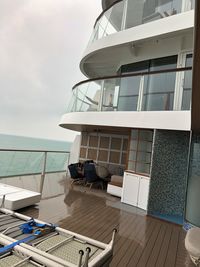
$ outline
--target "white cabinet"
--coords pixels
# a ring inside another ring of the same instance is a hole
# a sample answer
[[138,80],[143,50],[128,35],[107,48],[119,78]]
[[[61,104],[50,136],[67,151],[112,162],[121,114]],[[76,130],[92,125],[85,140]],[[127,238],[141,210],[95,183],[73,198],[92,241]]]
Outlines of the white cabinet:
[[122,197],[122,202],[135,206],[137,206],[138,199],[138,195],[139,181],[138,177],[134,176],[130,174],[126,173],[126,176],[125,174],[123,182]]
[[140,182],[138,196],[138,207],[142,209],[147,210],[148,201],[149,189],[149,178],[144,177],[140,177]]
[[124,178],[122,192],[122,197],[121,201],[124,203],[132,205],[138,207],[142,209],[147,210],[148,201],[149,187],[149,178],[126,172],[124,174]]

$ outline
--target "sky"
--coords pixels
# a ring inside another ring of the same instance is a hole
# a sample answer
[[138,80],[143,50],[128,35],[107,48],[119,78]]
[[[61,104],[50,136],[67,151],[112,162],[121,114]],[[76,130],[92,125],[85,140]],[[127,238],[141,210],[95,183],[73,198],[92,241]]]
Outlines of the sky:
[[80,71],[79,64],[82,55],[91,35],[94,23],[96,19],[101,12],[101,0],[0,0],[0,133],[26,136],[60,140],[72,141],[76,133],[62,128],[58,126],[61,116],[66,112],[72,86],[85,78]]

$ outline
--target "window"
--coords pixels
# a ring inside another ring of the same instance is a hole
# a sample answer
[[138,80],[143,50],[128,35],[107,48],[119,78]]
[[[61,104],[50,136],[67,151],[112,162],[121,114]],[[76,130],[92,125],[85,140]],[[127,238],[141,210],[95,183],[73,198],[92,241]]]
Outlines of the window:
[[[171,72],[167,73],[162,73],[150,75],[145,75],[144,86],[143,98],[142,105],[142,110],[146,111],[167,110],[173,110],[174,93],[175,89],[176,72]],[[149,70],[152,72],[153,71],[157,71],[169,69],[175,69],[177,64],[177,56],[169,56],[171,57],[160,58],[151,60],[150,62],[150,66]]]
[[115,173],[117,174],[120,170],[125,169],[127,163],[128,141],[128,135],[109,134],[97,133],[99,134],[91,133],[82,133],[82,138],[80,150],[80,161],[91,160],[91,159],[100,164],[108,168],[111,173]]
[[131,131],[131,137],[129,150],[128,169],[133,171],[133,172],[145,175],[149,175],[150,173],[151,158],[152,148],[153,135],[153,131],[149,130],[135,130],[135,129]]
[[[165,73],[152,74],[141,76],[137,76],[129,77],[121,79],[120,91],[119,93],[118,110],[135,111],[140,110],[139,103],[141,100],[141,110],[148,111],[173,110],[174,96],[175,90],[176,76],[176,72],[163,72]],[[172,56],[154,59],[144,61],[125,65],[121,67],[121,74],[144,72],[162,71],[163,70],[176,69],[177,65],[177,55]],[[139,93],[140,89],[142,92],[142,99],[139,100]],[[142,77],[144,78],[144,82],[142,81]]]
[[[118,102],[118,111],[137,111],[139,94],[140,87],[141,81],[141,76],[134,76],[132,77],[128,77],[121,79],[119,95]],[[133,73],[148,72],[149,68],[150,61],[148,60],[146,61],[145,61],[123,65],[121,68],[121,73],[124,74]]]
[[[185,71],[184,75],[183,90],[182,102],[181,109],[184,110],[190,110],[191,97],[192,87],[192,70],[188,70],[190,71]],[[185,67],[192,67],[193,61],[193,55],[191,54],[187,54],[186,56]]]

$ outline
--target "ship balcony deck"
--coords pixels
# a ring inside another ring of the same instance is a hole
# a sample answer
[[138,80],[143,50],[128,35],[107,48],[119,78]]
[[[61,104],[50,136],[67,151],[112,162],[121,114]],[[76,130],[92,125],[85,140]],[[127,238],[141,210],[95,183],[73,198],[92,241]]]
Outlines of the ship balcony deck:
[[[168,18],[175,15],[194,9],[194,0],[178,0],[180,1],[172,0],[168,1],[163,4],[151,1],[147,1],[143,2],[134,0],[128,1],[119,0],[115,1],[102,12],[97,19],[95,23],[94,28],[89,44],[109,35],[147,23],[165,18]],[[151,8],[148,7],[151,5]]]
[[73,87],[72,94],[66,114],[64,114],[60,122],[60,126],[73,130],[83,131],[82,126],[100,126],[105,127],[110,126],[115,127],[165,129],[174,130],[190,130],[190,115],[191,103],[192,81],[192,67],[185,67],[183,68],[178,68],[147,72],[133,73],[116,76],[104,77],[82,81]]
[[65,188],[65,194],[51,198],[43,199],[38,206],[26,208],[19,211],[21,213],[46,221],[55,223],[64,228],[104,242],[109,242],[113,228],[117,227],[118,231],[114,251],[114,256],[110,266],[113,267],[122,266],[120,267],[129,266],[147,266],[151,267],[156,266],[161,267],[163,266],[192,267],[193,265],[184,247],[185,232],[180,226],[162,221],[148,216],[141,210],[121,203],[119,198],[108,195],[104,191],[96,189],[89,189],[82,186],[75,186],[71,189],[67,180],[63,185]]

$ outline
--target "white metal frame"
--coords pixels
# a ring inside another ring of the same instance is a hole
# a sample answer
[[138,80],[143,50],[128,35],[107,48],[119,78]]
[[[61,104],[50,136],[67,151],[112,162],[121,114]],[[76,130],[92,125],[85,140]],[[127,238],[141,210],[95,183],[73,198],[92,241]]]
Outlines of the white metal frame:
[[[101,262],[104,263],[108,258],[112,256],[113,249],[116,231],[116,230],[113,231],[112,238],[109,244],[106,244],[84,236],[65,229],[58,227],[56,227],[56,231],[61,234],[64,235],[69,235],[80,240],[84,242],[86,242],[103,250],[100,254],[95,257],[90,263],[89,261],[88,267],[92,267],[101,266]],[[28,251],[30,255],[34,255],[38,257],[45,258],[46,261],[50,263],[49,267],[53,267],[57,266],[59,267],[63,266],[68,267],[77,267],[77,265],[75,265],[43,251],[31,246],[24,243],[21,243],[21,244],[15,247],[17,249],[21,251]],[[24,220],[28,221],[33,218],[28,216],[18,213],[2,208],[0,208],[0,212],[10,215],[13,215],[18,218]],[[5,239],[4,244],[7,245],[16,241],[16,240],[12,238],[2,234],[0,234],[0,241]],[[45,224],[47,223],[36,219],[34,220],[38,223]],[[51,261],[53,261],[55,265],[51,265]]]
[[[183,94],[184,81],[185,77],[185,72],[179,72],[181,73],[177,73],[176,81],[175,94],[174,110],[181,110],[182,106]],[[192,51],[190,50],[184,50],[186,51],[181,51],[178,55],[178,67],[185,67],[186,63],[186,58],[188,54],[192,54]]]

